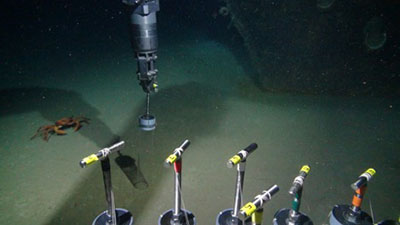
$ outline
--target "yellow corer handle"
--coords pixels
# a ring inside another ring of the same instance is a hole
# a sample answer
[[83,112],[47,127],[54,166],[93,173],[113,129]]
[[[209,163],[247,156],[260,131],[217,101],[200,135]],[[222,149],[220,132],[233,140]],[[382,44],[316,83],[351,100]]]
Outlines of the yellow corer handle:
[[96,154],[92,154],[82,159],[80,162],[81,167],[85,167],[99,160],[98,156]]

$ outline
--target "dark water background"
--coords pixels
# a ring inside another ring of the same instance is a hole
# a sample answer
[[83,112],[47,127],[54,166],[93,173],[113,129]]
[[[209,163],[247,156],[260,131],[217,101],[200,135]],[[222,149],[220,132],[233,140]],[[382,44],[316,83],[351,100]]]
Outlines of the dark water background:
[[[249,201],[262,190],[276,183],[282,188],[280,194],[266,206],[265,223],[269,223],[277,209],[291,206],[287,190],[301,165],[310,164],[312,171],[306,183],[302,208],[317,224],[327,224],[327,214],[336,203],[350,203],[352,192],[349,186],[359,174],[369,167],[375,167],[378,172],[370,185],[364,207],[367,212],[371,200],[377,219],[397,219],[399,211],[399,138],[400,106],[398,98],[399,54],[398,4],[382,7],[365,7],[356,14],[357,8],[349,3],[348,12],[343,14],[344,25],[354,17],[363,18],[383,11],[391,35],[383,49],[376,52],[361,51],[360,43],[353,49],[325,55],[320,61],[328,59],[357,62],[358,67],[375,65],[367,83],[372,85],[365,90],[362,82],[365,74],[352,73],[351,79],[339,78],[344,86],[318,86],[326,92],[310,92],[306,84],[288,79],[287,83],[298,84],[298,89],[291,91],[286,86],[275,91],[268,87],[269,81],[252,59],[240,33],[230,23],[229,17],[223,17],[217,13],[223,2],[162,1],[158,15],[159,47],[160,92],[152,96],[151,107],[159,122],[155,132],[146,133],[137,129],[137,116],[143,113],[144,94],[136,81],[136,66],[130,46],[126,10],[120,1],[15,1],[1,4],[0,95],[0,197],[0,224],[90,224],[94,217],[106,208],[99,163],[82,171],[77,164],[81,158],[119,139],[128,142],[123,154],[133,161],[136,168],[133,185],[116,162],[117,156],[112,157],[113,180],[117,206],[130,209],[138,224],[155,224],[160,213],[172,207],[172,172],[162,167],[162,160],[187,137],[194,143],[185,155],[183,188],[185,205],[196,214],[199,224],[213,224],[218,212],[232,206],[235,172],[225,167],[225,161],[240,149],[252,142],[257,142],[260,147],[248,161],[245,188],[245,201]],[[47,144],[40,139],[28,140],[38,127],[69,115],[86,115],[92,121],[77,133],[70,131],[63,137],[53,136]],[[258,45],[263,46],[277,39],[290,40],[288,33],[277,28],[278,32],[260,34]],[[298,61],[287,64],[267,58],[278,76],[287,66],[312,64],[318,57],[308,61]],[[344,45],[334,41],[331,35],[320,40],[327,53]],[[303,46],[292,50],[281,42],[283,46],[273,45],[276,51],[296,52],[304,59]],[[358,23],[352,22],[346,31],[350,32]],[[291,28],[291,23],[279,25]],[[376,74],[385,73],[381,80]],[[362,35],[358,30],[353,37]],[[333,91],[345,87],[346,91]]]

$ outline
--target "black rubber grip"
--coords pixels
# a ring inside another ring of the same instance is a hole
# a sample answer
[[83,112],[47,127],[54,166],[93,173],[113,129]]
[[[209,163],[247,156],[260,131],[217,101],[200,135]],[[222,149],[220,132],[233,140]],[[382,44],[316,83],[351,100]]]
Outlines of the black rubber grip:
[[247,151],[249,153],[253,152],[258,146],[256,143],[253,143],[251,144],[243,150]]
[[354,190],[356,190],[367,184],[367,179],[364,177],[359,177],[359,179],[355,182],[352,184],[351,183],[351,188]]
[[189,140],[185,140],[181,145],[180,148],[183,148],[181,149],[186,150],[186,148],[190,145],[190,141]]
[[[296,176],[295,180],[294,180],[292,185],[289,190],[289,194],[295,196],[298,191],[302,188],[303,184],[301,184],[297,182],[295,182],[297,178]],[[303,171],[300,171],[299,175],[297,176],[301,176],[303,180],[304,181],[307,175],[308,174]]]
[[82,167],[80,168],[85,168],[86,166],[86,162],[84,162],[83,160],[79,162],[79,165]]
[[275,185],[272,186],[267,190],[271,195],[272,196],[276,194],[279,190],[279,186]]
[[289,190],[289,194],[295,196],[297,193],[302,187],[301,185],[297,183],[293,183]]

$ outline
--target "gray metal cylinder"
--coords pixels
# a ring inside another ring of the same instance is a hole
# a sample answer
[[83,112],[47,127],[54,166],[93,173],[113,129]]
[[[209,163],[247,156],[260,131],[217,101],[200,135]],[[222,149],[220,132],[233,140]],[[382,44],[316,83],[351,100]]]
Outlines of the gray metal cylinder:
[[132,46],[135,52],[142,52],[140,53],[149,52],[156,52],[158,46],[157,29],[156,12],[153,12],[147,15],[143,15],[132,13],[130,18],[131,22],[131,35],[132,33],[131,42]]
[[275,213],[273,221],[273,225],[313,225],[313,223],[308,216],[300,212],[297,212],[295,216],[295,220],[290,220],[290,217],[291,209],[285,208],[283,208],[281,209]]
[[[128,210],[121,208],[116,208],[116,213],[117,221],[118,221],[117,225],[133,225],[134,223],[132,215]],[[104,211],[95,218],[92,224],[93,225],[109,225],[108,220],[108,215],[107,211]]]
[[329,224],[332,225],[344,225],[348,224],[361,225],[371,225],[373,224],[371,216],[369,216],[366,212],[362,211],[358,212],[360,214],[355,217],[349,217],[350,213],[350,206],[348,205],[335,205],[330,214],[329,219]]
[[191,211],[183,209],[181,209],[183,215],[182,216],[182,221],[180,221],[176,223],[174,223],[173,218],[174,217],[173,214],[174,209],[171,209],[167,211],[160,215],[158,222],[158,225],[196,225],[197,223],[194,215]]
[[154,116],[150,115],[143,115],[139,117],[139,125],[140,129],[141,129],[145,131],[150,131],[155,129],[156,127],[156,118]]

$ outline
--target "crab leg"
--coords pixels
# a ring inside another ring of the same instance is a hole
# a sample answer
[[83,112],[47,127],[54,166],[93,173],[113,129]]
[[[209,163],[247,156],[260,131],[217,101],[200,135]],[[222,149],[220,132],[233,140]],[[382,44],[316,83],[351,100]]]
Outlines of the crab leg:
[[76,121],[76,126],[75,124],[74,130],[75,132],[79,130],[81,126],[79,121]]
[[43,140],[45,140],[47,142],[49,139],[49,135],[47,134],[50,134],[46,131],[47,132],[44,132],[42,136],[43,136]]
[[56,126],[55,125],[54,130],[57,135],[62,135],[66,134],[66,132],[62,130],[61,131],[62,126]]
[[39,127],[36,132],[30,139],[31,140],[35,138],[39,133],[42,127]]

